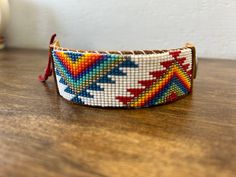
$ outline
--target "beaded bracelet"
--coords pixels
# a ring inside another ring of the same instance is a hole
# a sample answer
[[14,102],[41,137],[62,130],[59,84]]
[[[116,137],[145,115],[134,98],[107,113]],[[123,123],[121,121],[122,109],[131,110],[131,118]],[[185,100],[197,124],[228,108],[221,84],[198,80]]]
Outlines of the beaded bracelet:
[[49,58],[48,65],[43,76],[39,76],[39,80],[43,82],[54,73],[58,93],[64,98],[72,102],[85,105],[105,107],[119,107],[134,108],[147,107],[155,105],[165,104],[179,99],[191,93],[193,85],[193,80],[196,76],[196,51],[194,46],[190,44],[186,44],[183,48],[167,50],[121,51],[95,51],[73,50],[60,47],[59,41],[55,40],[56,35],[54,34],[51,39],[49,47]]

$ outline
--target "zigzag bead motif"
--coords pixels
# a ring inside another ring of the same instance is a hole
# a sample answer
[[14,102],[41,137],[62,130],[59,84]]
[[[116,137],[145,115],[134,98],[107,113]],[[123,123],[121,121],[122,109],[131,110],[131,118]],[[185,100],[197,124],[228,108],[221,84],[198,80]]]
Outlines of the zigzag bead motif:
[[188,48],[184,48],[182,49],[169,51],[156,54],[128,55],[112,54],[90,53],[83,53],[71,51],[53,50],[52,53],[55,69],[57,83],[59,92],[61,96],[68,100],[76,103],[94,106],[111,107],[145,107],[167,103],[190,93],[192,86],[192,51]]

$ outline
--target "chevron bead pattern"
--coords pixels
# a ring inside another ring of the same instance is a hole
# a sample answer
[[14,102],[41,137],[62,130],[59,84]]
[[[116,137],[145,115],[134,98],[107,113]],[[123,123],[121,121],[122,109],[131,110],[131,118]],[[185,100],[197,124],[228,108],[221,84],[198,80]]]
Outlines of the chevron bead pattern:
[[58,89],[61,96],[68,100],[76,103],[94,106],[111,107],[147,107],[155,105],[164,104],[173,101],[190,93],[192,88],[192,50],[189,48],[183,48],[181,49],[168,51],[155,54],[140,54],[142,55],[132,54],[128,55],[114,54],[88,53],[69,51],[58,50],[54,49],[52,53]]

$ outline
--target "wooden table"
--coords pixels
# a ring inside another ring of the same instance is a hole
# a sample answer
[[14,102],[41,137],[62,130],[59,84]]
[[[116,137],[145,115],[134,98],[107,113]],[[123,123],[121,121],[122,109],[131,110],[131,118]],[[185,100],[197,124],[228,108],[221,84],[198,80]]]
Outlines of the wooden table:
[[236,175],[236,61],[218,60],[200,60],[198,78],[194,81],[194,94],[172,104],[136,110],[112,109],[95,108],[71,104],[57,95],[55,89],[55,85],[52,78],[45,84],[40,83],[37,79],[47,62],[47,51],[20,50],[12,49],[10,50],[0,51],[0,177],[74,177],[78,176],[85,177],[89,176],[102,177],[109,176],[118,177],[232,177]]

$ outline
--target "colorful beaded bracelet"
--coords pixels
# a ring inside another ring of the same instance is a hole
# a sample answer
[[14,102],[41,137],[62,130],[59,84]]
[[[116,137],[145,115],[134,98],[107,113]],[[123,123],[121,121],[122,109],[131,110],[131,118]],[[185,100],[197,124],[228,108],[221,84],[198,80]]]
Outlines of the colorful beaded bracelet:
[[48,65],[43,76],[39,76],[39,80],[44,83],[53,72],[58,92],[63,98],[72,102],[85,105],[105,107],[119,107],[134,108],[147,107],[155,105],[165,104],[181,98],[191,93],[193,86],[193,80],[196,76],[196,51],[194,46],[190,44],[186,44],[183,48],[167,50],[121,51],[93,51],[73,50],[60,47],[59,42],[54,40],[57,35],[53,35],[50,42],[49,49],[49,58]]

